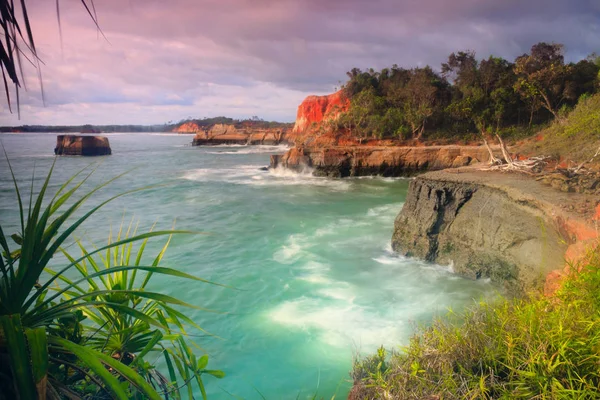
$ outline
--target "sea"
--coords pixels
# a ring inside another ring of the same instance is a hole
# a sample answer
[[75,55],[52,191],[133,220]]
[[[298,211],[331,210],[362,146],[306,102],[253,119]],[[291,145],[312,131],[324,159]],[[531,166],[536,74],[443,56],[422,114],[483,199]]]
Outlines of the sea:
[[[205,332],[188,329],[189,338],[197,344],[196,353],[209,355],[209,368],[225,371],[225,378],[204,377],[209,399],[344,399],[351,386],[350,372],[354,358],[370,354],[382,346],[391,351],[401,351],[416,330],[449,311],[466,308],[496,290],[488,282],[466,280],[454,274],[451,265],[436,265],[393,253],[390,243],[395,219],[403,206],[411,179],[373,177],[337,179],[314,177],[309,172],[297,173],[282,169],[266,170],[270,155],[284,153],[286,146],[232,146],[192,147],[190,135],[143,133],[107,133],[113,153],[109,157],[54,157],[55,134],[43,133],[0,134],[0,139],[26,199],[32,183],[36,192],[54,162],[50,194],[80,169],[95,170],[81,189],[81,193],[116,176],[124,174],[90,198],[82,212],[108,198],[133,189],[145,188],[107,204],[77,231],[75,237],[100,246],[123,225],[138,225],[138,232],[173,228],[196,233],[175,235],[161,264],[224,285],[220,286],[155,274],[149,288],[178,298],[203,309],[184,310]],[[5,155],[0,155],[0,222],[7,236],[18,231],[18,207]],[[158,238],[145,251],[150,256],[157,254],[165,240]],[[65,261],[57,257],[55,265]],[[165,366],[156,360],[159,369]]]

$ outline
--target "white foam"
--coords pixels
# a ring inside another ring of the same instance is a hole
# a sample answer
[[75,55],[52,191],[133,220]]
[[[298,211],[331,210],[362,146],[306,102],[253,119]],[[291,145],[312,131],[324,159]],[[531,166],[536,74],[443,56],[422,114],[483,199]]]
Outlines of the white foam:
[[284,264],[290,264],[296,261],[301,257],[301,253],[303,250],[302,241],[303,243],[303,235],[290,235],[286,243],[278,250],[273,254],[273,259],[279,263]]
[[181,176],[181,179],[203,182],[226,182],[236,184],[258,186],[296,186],[301,185],[325,187],[332,190],[341,191],[348,190],[351,186],[351,182],[347,181],[316,177],[312,176],[309,172],[303,173],[298,173],[288,170],[278,169],[266,171],[262,171],[260,165],[241,165],[231,168],[208,169],[204,168],[188,171]]
[[397,203],[388,204],[372,208],[367,211],[367,217],[389,218],[391,216],[395,217],[399,213],[405,203],[401,202]]
[[[356,297],[354,290],[349,284],[345,284],[346,287],[336,287],[320,289],[318,293],[325,297],[328,297],[333,299],[340,300],[344,301],[348,303],[353,303]],[[337,282],[338,285],[343,282]]]
[[268,317],[273,321],[282,325],[308,331],[315,331],[320,341],[334,347],[349,349],[357,345],[368,350],[372,350],[383,344],[391,345],[400,337],[406,336],[402,334],[403,326],[402,321],[387,318],[378,314],[376,310],[343,301],[341,302],[330,299],[323,300],[315,298],[302,297],[298,299],[284,302],[268,313]]
[[378,263],[386,265],[391,265],[398,264],[400,263],[398,259],[393,257],[385,256],[381,256],[376,258],[371,258]]
[[300,276],[296,279],[300,280],[315,284],[322,284],[320,285],[329,284],[333,282],[333,281],[322,274],[318,273],[310,273],[312,274],[308,274]]
[[341,231],[346,231],[346,230],[362,226],[366,226],[369,225],[369,221],[365,221],[347,218],[342,218],[334,222],[328,224],[321,228],[315,230],[314,236],[319,237],[327,236],[336,234]]
[[206,154],[229,155],[257,154],[270,153],[282,153],[288,151],[289,147],[285,145],[232,145],[227,147],[237,148],[239,150],[207,151]]

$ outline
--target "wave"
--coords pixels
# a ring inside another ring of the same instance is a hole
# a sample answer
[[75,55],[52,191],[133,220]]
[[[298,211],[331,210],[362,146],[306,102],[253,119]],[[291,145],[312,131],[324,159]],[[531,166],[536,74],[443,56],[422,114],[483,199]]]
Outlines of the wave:
[[181,176],[181,179],[203,182],[225,182],[235,184],[258,186],[317,186],[326,188],[336,191],[345,191],[351,188],[352,182],[312,176],[309,172],[300,173],[288,170],[276,169],[263,170],[261,166],[257,165],[241,165],[231,168],[220,168],[214,169],[204,168],[188,171]]
[[305,246],[301,243],[302,239],[299,235],[291,235],[288,239],[287,243],[274,253],[273,259],[279,263],[284,264],[290,264],[298,260],[301,256]]
[[398,337],[406,337],[402,321],[391,319],[379,313],[373,308],[351,303],[348,299],[324,298],[312,298],[304,296],[297,299],[286,301],[268,312],[268,318],[277,324],[306,331],[315,331],[320,341],[334,347],[348,349],[355,346],[372,350],[384,344],[390,345],[396,341]]
[[403,202],[388,204],[371,208],[367,212],[367,216],[371,218],[385,219],[386,220],[395,218],[401,210],[405,202]]
[[22,155],[15,157],[18,158],[54,158],[57,156],[53,154],[33,154],[31,155]]
[[[283,145],[230,145],[228,146],[219,146],[218,147],[231,148],[238,148],[238,150],[207,151],[206,154],[229,155],[257,154],[270,153],[282,153],[289,150],[289,146]],[[213,148],[218,146],[210,146]]]

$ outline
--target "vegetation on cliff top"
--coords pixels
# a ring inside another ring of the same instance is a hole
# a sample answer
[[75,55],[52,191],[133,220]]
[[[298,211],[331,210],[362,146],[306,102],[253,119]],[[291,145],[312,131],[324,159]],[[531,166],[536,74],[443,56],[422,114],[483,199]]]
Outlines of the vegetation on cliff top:
[[519,152],[550,155],[577,162],[583,162],[589,160],[600,147],[600,93],[591,96],[583,95],[575,108],[562,119],[553,123],[548,127],[540,131],[537,140],[528,141],[517,147]]
[[595,93],[599,88],[600,57],[593,55],[576,63],[565,63],[562,45],[558,44],[538,43],[532,47],[530,53],[518,57],[512,62],[492,56],[479,61],[473,51],[463,51],[451,54],[439,73],[429,67],[406,69],[396,66],[379,71],[371,70],[365,71],[355,68],[348,72],[349,80],[342,86],[351,103],[350,110],[337,119],[337,129],[345,129],[360,138],[399,137],[403,139],[416,139],[444,137],[463,137],[474,132],[486,134],[497,133],[512,134],[533,132],[532,126],[547,123],[554,119],[560,119],[577,104],[578,99]]
[[598,248],[591,255],[589,260],[571,273],[554,297],[546,297],[541,294],[532,294],[530,298],[482,302],[463,314],[449,313],[446,318],[437,319],[430,327],[423,329],[413,337],[407,347],[398,352],[394,351],[389,357],[383,348],[375,355],[356,361],[352,373],[355,384],[350,399],[524,399],[597,398],[600,388],[599,352],[600,338],[600,253]]

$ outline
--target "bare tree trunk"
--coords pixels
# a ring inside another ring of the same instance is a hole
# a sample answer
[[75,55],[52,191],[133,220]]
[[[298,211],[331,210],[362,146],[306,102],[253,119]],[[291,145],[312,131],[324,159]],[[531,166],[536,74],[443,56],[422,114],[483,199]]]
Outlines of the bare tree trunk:
[[421,126],[418,130],[418,133],[416,137],[415,138],[416,140],[420,140],[424,132],[425,128],[425,122],[424,120]]
[[500,143],[502,153],[505,160],[507,164],[512,165],[513,165],[513,160],[509,153],[507,148],[505,144],[499,135],[496,133],[495,135],[498,139]]
[[531,128],[534,114],[535,109],[534,108],[532,104],[531,111],[529,121],[529,126],[527,127]]
[[574,169],[573,170],[574,173],[578,173],[584,166],[584,165],[588,163],[592,163],[596,157],[600,156],[600,146],[592,157],[591,159],[583,162],[580,165]]
[[483,132],[482,131],[482,136],[486,149],[487,149],[490,156],[489,163],[491,165],[495,165],[500,164],[503,162],[501,160],[496,157],[495,156],[488,143]]
[[544,100],[543,103],[542,103],[545,108],[552,113],[555,118],[555,119],[560,120],[560,118],[558,114],[554,109],[547,95],[543,93],[541,93],[543,100]]

